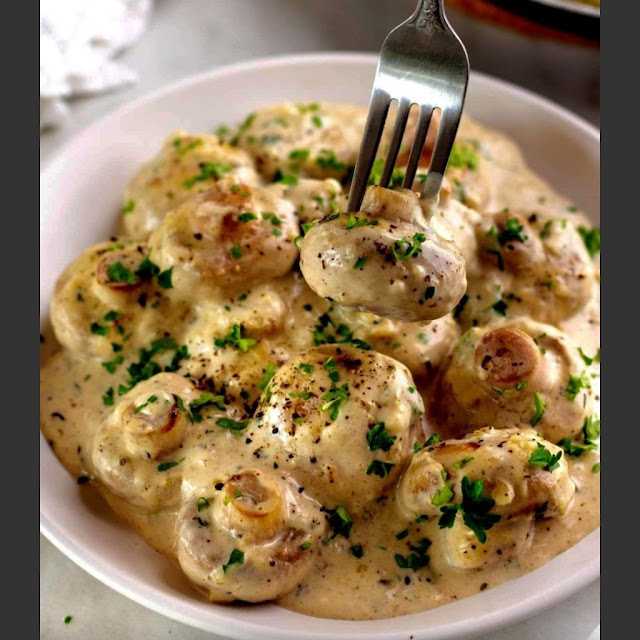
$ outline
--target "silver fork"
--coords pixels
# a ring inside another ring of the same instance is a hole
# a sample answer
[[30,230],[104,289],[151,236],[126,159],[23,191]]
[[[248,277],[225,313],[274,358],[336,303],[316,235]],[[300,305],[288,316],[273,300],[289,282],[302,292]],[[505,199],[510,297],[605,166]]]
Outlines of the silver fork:
[[359,211],[378,148],[391,102],[397,100],[397,112],[388,153],[380,181],[381,186],[386,187],[392,175],[412,104],[419,105],[418,123],[403,183],[404,189],[412,187],[422,151],[435,109],[440,110],[440,121],[431,162],[422,192],[424,198],[435,198],[439,191],[459,123],[468,83],[469,63],[465,48],[447,20],[442,0],[420,0],[413,15],[390,32],[382,45],[372,92],[367,120],[349,196],[348,211]]

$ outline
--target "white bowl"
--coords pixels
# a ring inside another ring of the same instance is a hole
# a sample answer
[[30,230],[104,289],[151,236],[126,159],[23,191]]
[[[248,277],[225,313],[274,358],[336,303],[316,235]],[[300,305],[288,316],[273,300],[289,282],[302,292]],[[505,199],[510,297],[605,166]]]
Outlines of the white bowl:
[[[99,503],[90,505],[41,437],[40,456],[41,531],[53,544],[92,575],[137,602],[167,616],[202,629],[235,638],[286,640],[339,639],[396,640],[449,638],[488,631],[518,621],[562,600],[594,580],[599,572],[599,529],[537,571],[498,587],[431,611],[384,620],[358,622],[312,618],[271,605],[236,607],[209,604],[198,599],[177,570],[117,520]],[[124,185],[140,163],[155,153],[164,137],[175,128],[206,132],[222,122],[236,122],[258,106],[285,100],[308,101],[317,99],[367,104],[376,61],[373,55],[336,53],[281,57],[238,64],[188,79],[117,110],[81,133],[51,162],[41,176],[40,263],[40,311],[44,322],[55,280],[65,266],[87,246],[105,238],[113,231]],[[495,79],[474,73],[468,93],[467,112],[488,125],[507,132],[524,148],[529,163],[559,190],[568,195],[597,222],[599,215],[599,131],[565,110],[537,96]]]

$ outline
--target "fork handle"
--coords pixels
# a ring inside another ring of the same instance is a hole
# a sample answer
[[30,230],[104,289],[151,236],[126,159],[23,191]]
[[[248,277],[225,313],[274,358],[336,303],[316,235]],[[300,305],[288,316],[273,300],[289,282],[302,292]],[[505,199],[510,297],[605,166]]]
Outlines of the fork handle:
[[442,24],[444,15],[443,0],[419,0],[414,14],[410,20],[410,22],[415,24],[419,28],[428,28],[433,26]]

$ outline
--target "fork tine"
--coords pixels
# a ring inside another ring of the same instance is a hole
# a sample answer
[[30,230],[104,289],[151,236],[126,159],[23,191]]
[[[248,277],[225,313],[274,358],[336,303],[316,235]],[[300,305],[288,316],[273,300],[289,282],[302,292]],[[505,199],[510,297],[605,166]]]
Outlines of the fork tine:
[[443,177],[459,125],[461,114],[461,110],[454,110],[447,109],[442,114],[431,163],[422,192],[423,197],[427,199],[435,198],[439,192]]
[[414,181],[421,154],[423,149],[429,127],[434,109],[429,106],[421,105],[419,119],[416,130],[416,134],[407,166],[403,187],[407,189],[411,189]]
[[390,104],[390,98],[387,93],[379,89],[374,89],[370,102],[368,116],[350,190],[348,206],[348,211],[359,211],[370,173],[379,145]]
[[394,126],[394,130],[381,178],[380,183],[380,187],[387,187],[390,181],[397,158],[403,136],[405,131],[410,109],[411,103],[408,99],[404,98],[399,102]]

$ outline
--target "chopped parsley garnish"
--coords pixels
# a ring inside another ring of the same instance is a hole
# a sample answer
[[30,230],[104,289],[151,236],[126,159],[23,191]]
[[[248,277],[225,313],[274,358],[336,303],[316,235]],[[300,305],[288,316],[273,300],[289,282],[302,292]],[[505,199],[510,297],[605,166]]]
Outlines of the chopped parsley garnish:
[[488,513],[496,503],[493,499],[484,495],[484,482],[480,480],[471,481],[465,476],[462,481],[462,485],[463,501],[462,506],[464,523],[473,531],[479,541],[483,544],[486,540],[486,531],[500,520],[500,515]]
[[282,224],[282,220],[273,212],[264,212],[260,215],[262,215],[262,219],[270,222],[274,228],[272,232],[274,236],[279,236],[283,233],[280,228]]
[[587,444],[595,444],[595,440],[597,440],[600,436],[600,419],[593,416],[589,416],[584,421],[582,430],[584,442]]
[[110,264],[107,268],[107,275],[110,282],[131,284],[135,284],[137,281],[136,275],[121,262],[117,261]]
[[299,363],[298,368],[306,374],[310,374],[313,372],[314,368],[312,364],[308,363]]
[[600,471],[600,467],[601,467],[600,463],[595,463],[592,467],[592,473],[599,473]]
[[313,395],[311,392],[305,391],[295,391],[288,394],[290,398],[295,399],[299,399],[306,400],[310,399]]
[[205,407],[213,406],[222,411],[225,411],[225,399],[223,395],[217,395],[205,390],[199,397],[189,403],[189,410],[191,418],[193,422],[201,422],[202,420],[201,412]]
[[207,508],[210,504],[209,499],[205,497],[199,497],[196,503],[198,513],[202,510]]
[[546,408],[546,403],[544,399],[540,394],[536,392],[533,397],[534,401],[534,413],[530,421],[530,425],[534,427],[541,421],[544,415]]
[[317,111],[321,108],[318,102],[312,102],[307,104],[301,103],[296,105],[298,109],[301,114]]
[[136,270],[136,275],[143,280],[150,280],[156,276],[160,273],[160,268],[154,263],[146,255]]
[[[314,345],[318,346],[324,344],[350,344],[355,347],[365,350],[371,349],[371,346],[363,340],[353,337],[353,333],[349,327],[342,323],[336,326],[328,313],[324,313],[318,319],[313,332]],[[333,329],[333,333],[329,332]]]
[[346,538],[349,538],[353,523],[353,521],[350,515],[344,506],[340,505],[332,510],[327,510],[328,518],[328,523],[333,532],[331,538],[335,538],[337,535],[341,535]]
[[303,550],[307,550],[312,546],[312,542],[310,541],[306,541],[300,545],[300,549]]
[[472,481],[464,475],[461,485],[463,497],[462,504],[454,504],[441,507],[442,514],[438,522],[440,528],[452,528],[458,511],[462,511],[464,524],[473,531],[478,541],[482,543],[486,542],[486,531],[495,525],[501,519],[501,515],[489,513],[495,504],[494,499],[484,495],[484,484],[483,480]]
[[553,223],[553,220],[550,220],[546,221],[539,235],[542,240],[546,239],[550,236]]
[[471,457],[465,457],[452,464],[453,468],[458,470],[463,468],[469,464],[475,458]]
[[256,117],[256,113],[250,113],[240,125],[238,129],[239,132],[242,133],[249,129],[253,123]]
[[214,131],[214,134],[220,138],[223,138],[227,136],[230,132],[230,128],[226,125],[222,124],[223,125],[219,125]]
[[231,552],[228,560],[222,567],[225,574],[234,564],[241,565],[244,563],[244,552],[236,548],[235,547]]
[[274,182],[280,183],[289,186],[296,186],[299,180],[297,176],[293,174],[284,174],[280,171],[277,171],[274,177]]
[[585,371],[582,374],[578,376],[570,375],[567,386],[565,390],[565,396],[573,401],[582,390],[590,388],[590,383]]
[[263,391],[266,389],[277,370],[277,366],[273,363],[268,363],[265,368],[260,380],[257,385],[260,390]]
[[114,403],[114,391],[113,387],[109,387],[102,397],[103,404],[106,406],[112,406]]
[[528,383],[526,380],[524,381],[520,381],[514,386],[515,390],[520,391],[524,390],[527,387]]
[[594,363],[600,363],[600,349],[598,349],[597,353],[592,357],[586,355],[582,349],[582,348],[578,347],[578,351],[585,365],[589,366]]
[[439,443],[442,439],[438,433],[432,433],[426,440],[426,441],[421,444],[418,442],[413,442],[413,452],[417,453],[421,451],[426,447],[431,447]]
[[67,625],[71,623],[73,619],[73,616],[69,615],[66,615],[64,619],[64,624]]
[[149,405],[154,403],[158,401],[158,396],[154,394],[154,395],[149,396],[146,401],[142,404],[135,407],[134,409],[134,413],[137,413],[136,414],[140,412]]
[[249,420],[238,421],[228,418],[220,418],[216,420],[216,425],[221,428],[229,430],[233,432],[238,432],[242,431],[248,426]]
[[449,485],[445,484],[435,493],[431,501],[432,505],[437,507],[441,507],[447,504],[452,500],[454,495],[453,491]]
[[[384,158],[377,158],[373,163],[368,182],[369,185],[379,185],[381,180],[384,167]],[[389,183],[388,188],[393,188],[401,186],[404,180],[405,175],[405,171],[399,168],[394,167]],[[418,179],[421,179],[418,174]]]
[[281,226],[282,222],[282,221],[275,213],[271,212],[264,212],[260,215],[262,215],[262,219],[265,220],[270,221],[273,226]]
[[189,357],[188,347],[185,344],[177,348],[173,356],[169,365],[165,366],[165,371],[170,372],[174,372],[178,370],[180,366],[182,360]]
[[438,524],[440,528],[449,528],[453,527],[457,513],[461,505],[446,505],[441,507],[441,516],[439,517]]
[[109,373],[113,374],[117,369],[124,361],[124,356],[121,354],[119,354],[112,359],[113,360],[102,362],[101,364]]
[[290,160],[298,162],[305,162],[308,158],[310,153],[309,149],[304,148],[300,149],[295,149],[290,152],[288,156]]
[[242,352],[247,352],[257,344],[257,340],[252,338],[248,338],[244,336],[244,327],[240,324],[234,324],[228,334],[223,338],[214,338],[214,345],[219,348],[223,348],[230,346]]
[[313,221],[302,223],[301,228],[302,236],[300,237],[304,237],[309,231],[316,224],[317,220],[313,220]]
[[311,120],[313,124],[316,128],[322,128],[323,124],[322,118],[318,115],[314,114],[311,119]]
[[363,270],[364,267],[368,258],[365,256],[361,257],[358,257],[354,264],[354,269],[359,270]]
[[240,259],[242,256],[242,250],[240,246],[238,245],[233,245],[230,250],[229,253],[232,258],[236,260]]
[[346,230],[351,230],[355,228],[363,227],[368,226],[377,226],[379,223],[377,219],[371,219],[364,217],[359,217],[353,214],[349,214],[346,221],[345,226]]
[[564,451],[568,455],[575,457],[579,457],[586,452],[591,451],[596,448],[596,445],[592,443],[588,443],[582,444],[583,443],[574,442],[569,438],[563,438],[557,443]]
[[350,547],[350,551],[353,556],[359,559],[363,557],[364,553],[363,546],[360,544],[355,544]]
[[589,229],[583,226],[579,226],[578,231],[583,240],[588,253],[591,257],[595,257],[600,252],[601,246],[601,237],[600,230],[597,228]]
[[421,245],[425,242],[426,238],[425,234],[421,233],[415,233],[411,239],[405,238],[395,241],[391,248],[391,253],[396,261],[404,261],[418,256],[421,252]]
[[408,529],[404,529],[396,534],[395,536],[397,540],[401,540],[405,538],[409,535],[409,531]]
[[515,218],[510,218],[505,221],[504,228],[498,235],[497,238],[500,245],[503,245],[511,241],[516,241],[524,243],[527,239],[527,237],[523,232],[523,225]]
[[339,414],[340,409],[343,403],[347,401],[349,394],[348,384],[346,383],[339,387],[333,386],[323,394],[322,399],[325,403],[321,406],[321,410],[328,412],[330,421],[335,421]]
[[131,199],[130,199],[122,206],[121,210],[122,214],[126,215],[127,214],[133,212],[135,208],[135,201]]
[[564,438],[556,444],[562,447],[566,454],[575,457],[579,457],[586,452],[591,451],[597,448],[596,440],[600,437],[600,419],[594,416],[589,416],[584,421],[581,433],[583,442],[575,442],[568,438]]
[[441,441],[441,437],[438,433],[434,433],[426,440],[425,445],[427,447],[432,446],[439,443]]
[[427,538],[423,538],[416,544],[409,544],[410,553],[406,556],[397,553],[393,556],[399,568],[404,569],[409,569],[416,571],[428,565],[430,560],[427,552],[432,542]]
[[478,155],[471,145],[460,143],[454,143],[451,152],[448,163],[448,166],[455,168],[467,168],[471,170],[477,169],[478,163]]
[[90,326],[90,330],[92,334],[104,336],[108,334],[108,328],[103,326],[96,322],[92,322]]
[[105,314],[103,318],[104,322],[113,322],[117,321],[120,317],[120,313],[115,310],[111,310]]
[[493,304],[491,308],[498,314],[504,316],[506,316],[508,307],[507,303],[503,300],[498,300]]
[[169,461],[163,462],[157,465],[157,471],[162,472],[164,472],[170,469],[179,465],[183,460],[180,460],[176,461]]
[[539,442],[537,448],[533,451],[528,460],[529,465],[542,468],[543,470],[551,472],[559,466],[559,462],[562,456],[563,452],[559,451],[555,454],[553,454],[541,444]]
[[324,149],[317,155],[315,161],[318,166],[324,169],[340,172],[346,169],[346,165],[338,160],[334,151],[332,150]]
[[391,470],[395,465],[394,463],[390,463],[375,459],[371,462],[367,468],[366,473],[368,475],[375,475],[381,478],[384,478],[388,476]]
[[239,213],[238,219],[240,222],[245,223],[255,220],[257,220],[257,217],[255,213],[251,212],[244,212],[240,214]]
[[[173,288],[172,279],[172,273],[173,267],[163,271],[146,255],[139,265],[135,272],[133,281],[131,284],[138,282],[138,279],[145,281],[151,280],[156,276],[160,288],[167,289]],[[107,319],[105,315],[105,320]]]
[[458,319],[464,310],[465,307],[468,302],[469,298],[468,294],[465,293],[460,300],[456,306],[453,311],[453,315],[454,319]]
[[169,289],[173,288],[172,279],[172,273],[173,267],[170,268],[159,273],[157,278],[159,286],[164,289]]
[[366,435],[367,442],[370,450],[372,451],[381,450],[386,452],[390,450],[397,438],[396,436],[392,436],[386,429],[384,422],[378,422],[369,429]]
[[185,180],[183,183],[184,188],[189,189],[193,187],[198,182],[205,181],[210,179],[219,180],[224,175],[233,169],[232,165],[227,163],[205,162],[201,162],[199,165],[200,173]]
[[176,352],[171,364],[165,367],[165,371],[175,370],[170,367],[175,366],[176,355],[186,355],[187,350],[186,346],[179,347],[173,338],[166,336],[152,341],[149,349],[142,348],[139,353],[139,361],[133,363],[128,367],[127,371],[130,377],[128,382],[128,386],[120,385],[118,394],[122,395],[134,387],[138,383],[155,375],[163,370],[161,366],[152,359],[157,355],[172,350]]
[[329,377],[333,383],[337,383],[339,381],[340,377],[337,367],[337,365],[333,357],[330,357],[324,362],[323,367],[327,372]]
[[183,146],[183,142],[186,142],[180,138],[175,138],[173,141],[173,145],[178,155],[183,156],[188,152],[194,149],[203,144],[203,140],[201,138],[197,138],[189,142]]

